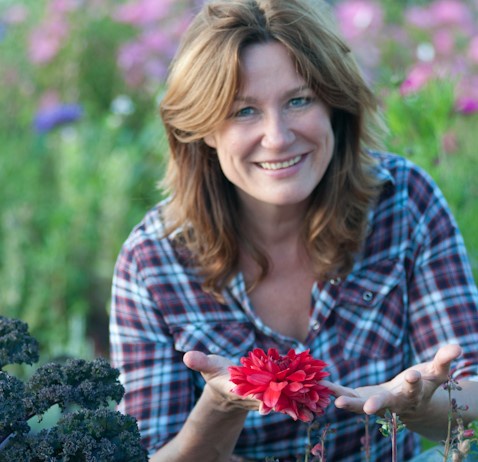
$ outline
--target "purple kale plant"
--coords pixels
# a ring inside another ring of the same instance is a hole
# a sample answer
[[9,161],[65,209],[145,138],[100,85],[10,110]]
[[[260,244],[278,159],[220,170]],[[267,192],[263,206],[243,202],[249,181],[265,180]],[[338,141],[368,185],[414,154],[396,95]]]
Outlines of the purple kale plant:
[[19,320],[7,318],[0,316],[0,371],[8,364],[27,364],[31,365],[39,360],[39,349],[37,340],[28,333],[28,325]]
[[[139,430],[135,419],[110,409],[109,404],[113,402],[120,403],[125,391],[118,379],[119,371],[111,366],[105,359],[99,358],[89,361],[78,359],[70,359],[63,363],[51,362],[40,366],[25,382],[2,370],[8,364],[32,364],[39,359],[37,341],[28,334],[28,326],[21,321],[0,316],[0,462],[15,461],[31,462],[72,460],[90,462],[142,462],[148,460],[146,449],[141,446]],[[54,405],[58,405],[62,411],[62,416],[54,427],[35,433],[31,431],[27,421],[36,415],[39,419]]]

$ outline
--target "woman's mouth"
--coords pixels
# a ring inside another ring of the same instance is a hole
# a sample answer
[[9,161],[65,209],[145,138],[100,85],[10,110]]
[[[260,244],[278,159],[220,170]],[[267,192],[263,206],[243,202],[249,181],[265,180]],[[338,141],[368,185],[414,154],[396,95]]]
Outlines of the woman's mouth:
[[282,162],[259,162],[258,165],[262,168],[266,170],[278,170],[287,168],[299,163],[302,158],[302,155],[298,155],[298,156]]

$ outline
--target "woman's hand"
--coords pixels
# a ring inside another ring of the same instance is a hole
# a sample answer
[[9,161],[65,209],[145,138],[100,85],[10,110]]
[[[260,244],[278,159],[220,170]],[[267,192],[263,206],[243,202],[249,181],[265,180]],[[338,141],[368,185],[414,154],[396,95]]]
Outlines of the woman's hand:
[[226,358],[218,355],[207,355],[198,351],[189,351],[184,356],[183,360],[187,367],[193,370],[200,372],[206,382],[205,393],[209,393],[210,396],[220,409],[225,410],[237,409],[246,410],[259,410],[260,401],[252,398],[244,398],[230,391],[235,385],[228,379],[231,378],[227,367],[236,365]]
[[402,372],[390,381],[379,385],[363,387],[352,389],[324,381],[324,385],[331,389],[336,398],[335,403],[336,407],[358,413],[374,414],[383,415],[386,409],[398,414],[403,422],[408,422],[420,421],[428,410],[432,397],[437,389],[448,379],[451,362],[461,355],[461,348],[457,345],[450,344],[439,349],[432,361],[416,365]]

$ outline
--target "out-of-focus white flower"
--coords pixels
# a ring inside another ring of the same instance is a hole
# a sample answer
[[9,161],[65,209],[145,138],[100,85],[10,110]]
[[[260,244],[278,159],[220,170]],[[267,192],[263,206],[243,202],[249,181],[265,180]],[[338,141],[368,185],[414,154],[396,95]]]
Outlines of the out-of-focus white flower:
[[116,115],[125,116],[130,115],[135,112],[135,108],[134,104],[132,100],[129,96],[125,95],[119,95],[112,101],[111,106],[111,112]]
[[417,57],[420,61],[427,62],[431,62],[434,60],[435,56],[435,49],[433,45],[431,43],[427,42],[422,42],[424,43],[420,43],[417,47],[416,53]]

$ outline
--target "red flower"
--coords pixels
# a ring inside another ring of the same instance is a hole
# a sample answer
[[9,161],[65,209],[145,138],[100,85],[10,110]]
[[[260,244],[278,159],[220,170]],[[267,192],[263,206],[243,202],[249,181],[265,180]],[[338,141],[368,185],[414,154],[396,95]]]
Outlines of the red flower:
[[240,360],[242,366],[229,366],[230,379],[236,386],[231,390],[237,394],[244,397],[251,396],[261,401],[260,414],[269,414],[272,410],[290,415],[294,420],[298,419],[308,423],[313,420],[314,414],[321,415],[329,404],[331,391],[318,383],[330,374],[323,370],[327,365],[324,361],[314,359],[309,353],[310,350],[297,354],[292,348],[286,356],[281,356],[275,348],[269,349],[267,354],[259,347]]

